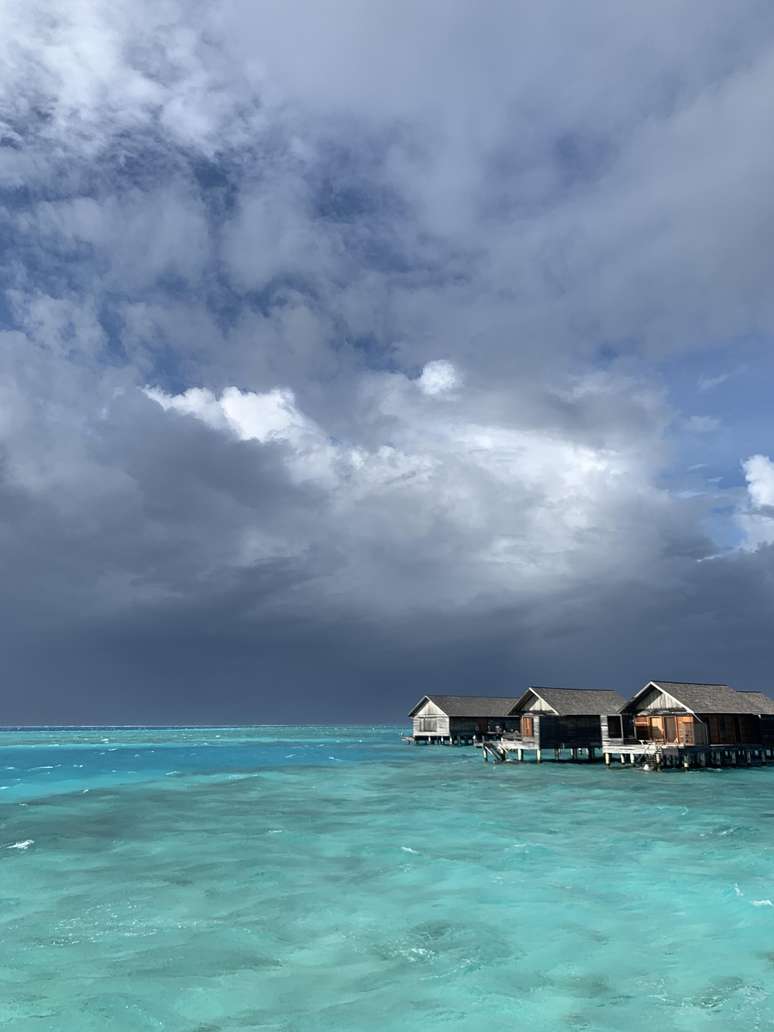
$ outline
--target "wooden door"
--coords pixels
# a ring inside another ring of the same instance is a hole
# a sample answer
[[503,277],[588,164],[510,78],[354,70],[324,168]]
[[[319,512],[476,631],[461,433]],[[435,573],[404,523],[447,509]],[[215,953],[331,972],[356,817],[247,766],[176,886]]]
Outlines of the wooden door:
[[696,744],[696,738],[694,722],[694,718],[690,716],[681,716],[676,718],[677,726],[677,741],[681,744],[688,745],[692,745]]
[[651,738],[653,741],[662,742],[665,740],[665,718],[658,716],[650,718],[650,726]]

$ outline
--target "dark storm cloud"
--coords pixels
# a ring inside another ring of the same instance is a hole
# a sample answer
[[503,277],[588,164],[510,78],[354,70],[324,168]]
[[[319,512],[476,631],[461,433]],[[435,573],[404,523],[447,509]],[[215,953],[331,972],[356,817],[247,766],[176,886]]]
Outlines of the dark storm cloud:
[[[74,3],[65,10],[46,1],[10,5],[0,19],[0,188],[4,200],[0,356],[0,614],[8,672],[1,720],[187,720],[391,718],[427,688],[511,692],[530,679],[629,689],[650,675],[733,680],[766,689],[774,493],[769,426],[759,388],[774,327],[770,236],[774,163],[768,101],[774,82],[774,14],[767,4],[688,0],[637,7],[440,3]],[[741,397],[759,371],[754,414]]]

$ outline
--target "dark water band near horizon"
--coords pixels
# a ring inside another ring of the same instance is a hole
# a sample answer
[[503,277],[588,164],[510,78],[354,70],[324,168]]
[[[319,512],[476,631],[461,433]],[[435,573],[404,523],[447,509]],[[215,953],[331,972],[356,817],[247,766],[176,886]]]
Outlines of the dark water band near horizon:
[[401,727],[286,726],[246,728],[120,728],[6,730],[0,733],[0,1027],[19,1032],[322,1030],[345,1032],[449,1029],[473,1032],[497,1027],[538,1030],[774,1030],[774,769],[747,769],[650,775],[595,765],[485,766],[474,749],[413,748],[400,742]]

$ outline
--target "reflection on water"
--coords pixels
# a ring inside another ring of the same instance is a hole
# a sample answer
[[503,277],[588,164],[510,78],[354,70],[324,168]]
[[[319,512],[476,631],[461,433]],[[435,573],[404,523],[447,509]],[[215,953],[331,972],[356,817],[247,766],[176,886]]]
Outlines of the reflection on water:
[[273,728],[10,733],[0,736],[0,1026],[15,1030],[293,1030],[520,1029],[774,1029],[774,871],[773,770],[650,774],[591,766],[484,766],[475,750],[404,747],[397,728]]

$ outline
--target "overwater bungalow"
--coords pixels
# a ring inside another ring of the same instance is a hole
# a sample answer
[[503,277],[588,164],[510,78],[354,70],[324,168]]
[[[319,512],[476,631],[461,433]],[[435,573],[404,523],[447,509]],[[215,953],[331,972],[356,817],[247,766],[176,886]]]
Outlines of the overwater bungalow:
[[628,757],[631,762],[655,753],[659,759],[666,756],[669,762],[686,766],[694,762],[705,764],[710,761],[750,762],[752,758],[764,761],[774,745],[774,702],[762,693],[737,691],[724,683],[687,683],[658,680],[648,682],[622,707],[618,715],[609,714],[602,720],[603,750],[607,762],[616,753],[622,761]]
[[500,746],[507,753],[515,752],[518,759],[523,759],[525,752],[533,752],[539,763],[546,749],[553,750],[556,759],[562,751],[570,750],[572,757],[577,759],[581,752],[588,760],[594,760],[595,750],[602,747],[602,716],[617,714],[626,701],[618,692],[607,690],[530,687],[518,699],[508,714],[508,718],[518,718],[518,728],[516,734],[505,736]]
[[499,738],[504,733],[519,726],[519,717],[509,717],[509,713],[516,701],[515,697],[501,697],[425,695],[409,713],[413,723],[413,742],[420,743],[460,744]]
[[774,699],[773,699],[761,692],[749,691],[740,691],[740,694],[747,696],[757,710],[759,710],[762,741],[765,746],[770,747],[774,747]]

